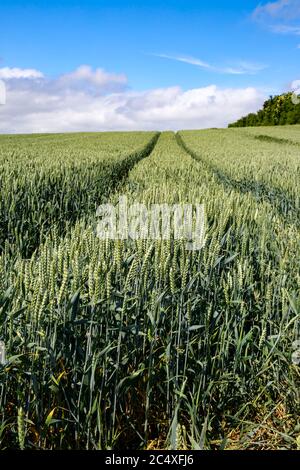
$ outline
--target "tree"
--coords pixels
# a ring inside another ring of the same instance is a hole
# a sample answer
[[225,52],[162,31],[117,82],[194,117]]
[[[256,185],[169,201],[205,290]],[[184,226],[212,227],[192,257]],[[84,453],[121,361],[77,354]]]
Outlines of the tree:
[[292,101],[292,93],[288,93],[276,96],[270,96],[268,100],[264,102],[263,108],[256,113],[252,113],[239,119],[237,122],[228,125],[228,127],[240,127],[263,126],[268,126],[292,124],[300,124],[300,104],[294,104]]

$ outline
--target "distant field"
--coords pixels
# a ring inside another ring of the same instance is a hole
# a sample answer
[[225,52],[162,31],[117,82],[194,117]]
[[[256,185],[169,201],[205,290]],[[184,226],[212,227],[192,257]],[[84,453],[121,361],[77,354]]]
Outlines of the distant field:
[[[158,133],[152,132],[0,136],[0,339],[6,347],[6,362],[0,366],[0,448],[53,449],[295,449],[300,448],[300,199],[300,126],[286,126]],[[120,195],[126,195],[130,204],[204,204],[206,216],[206,244],[201,250],[188,251],[184,239],[101,240],[95,235],[96,210],[100,203],[117,203]]]

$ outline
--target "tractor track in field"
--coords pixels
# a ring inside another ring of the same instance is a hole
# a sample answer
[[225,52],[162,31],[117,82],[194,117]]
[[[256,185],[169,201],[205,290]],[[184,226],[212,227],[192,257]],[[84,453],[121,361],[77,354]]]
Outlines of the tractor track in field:
[[270,187],[262,182],[244,179],[245,180],[235,180],[216,166],[208,162],[187,146],[180,134],[177,131],[176,136],[176,140],[179,146],[183,148],[194,160],[203,163],[209,171],[213,174],[226,190],[234,190],[244,194],[251,194],[258,203],[267,202],[271,204],[273,208],[281,218],[290,225],[295,226],[298,230],[300,227],[300,207],[286,192],[278,188]]
[[255,140],[258,140],[262,142],[273,143],[284,145],[291,145],[299,147],[300,146],[300,142],[299,142],[284,138],[279,138],[274,136],[270,136],[266,134],[260,134],[256,135],[249,133],[245,134],[246,136]]
[[108,197],[113,193],[120,190],[126,183],[128,178],[129,173],[131,172],[136,165],[144,159],[150,156],[154,150],[154,149],[162,132],[157,132],[141,152],[134,157],[134,153],[128,156],[127,161],[128,159],[128,164],[125,169],[121,176],[118,180],[116,184],[112,189]]
[[[125,172],[123,173],[121,178],[118,179],[117,184],[113,187],[109,193],[103,200],[103,202],[107,202],[115,195],[121,192],[124,187],[128,184],[128,177],[131,172],[135,167],[137,165],[146,158],[150,157],[154,150],[161,135],[161,132],[157,132],[142,152],[137,159],[133,159],[127,167]],[[128,158],[132,158],[132,154],[131,156]]]
[[[37,250],[39,246],[51,232],[55,227],[59,236],[65,236],[68,230],[80,220],[90,216],[96,208],[96,202],[88,207],[86,205],[85,198],[74,211],[73,201],[70,201],[70,205],[64,213],[58,213],[56,219],[50,223],[46,214],[41,222],[35,225],[35,229],[24,244],[19,246],[15,231],[14,233],[10,227],[8,217],[0,213],[0,221],[2,219],[2,232],[0,238],[0,254],[4,252],[7,241],[13,246],[12,250],[18,249],[24,258],[29,258]],[[107,172],[105,181],[99,181],[98,176],[92,177],[92,181],[94,188],[99,189],[99,193],[101,197],[98,204],[105,202],[117,191],[125,185],[129,174],[135,165],[152,153],[160,136],[160,132],[156,132],[153,136],[142,149],[133,151],[120,161],[106,167]],[[54,185],[63,188],[63,179],[56,181]],[[31,226],[30,220],[25,227],[28,233]],[[49,183],[44,185],[45,194],[49,189]],[[95,165],[91,168],[91,172],[97,166]],[[45,196],[45,204],[47,203],[46,194]],[[16,224],[20,221],[16,220]],[[24,232],[24,226],[22,230]]]

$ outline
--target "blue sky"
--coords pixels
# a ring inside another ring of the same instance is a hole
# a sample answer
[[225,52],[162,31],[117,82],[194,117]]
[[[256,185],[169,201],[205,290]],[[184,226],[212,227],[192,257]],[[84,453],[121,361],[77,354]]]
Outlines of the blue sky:
[[[99,68],[111,74],[127,77],[123,93],[141,93],[152,90],[180,87],[181,93],[212,86],[225,90],[254,88],[259,94],[279,93],[288,89],[293,80],[299,79],[300,37],[300,21],[300,2],[296,0],[283,0],[267,2],[254,0],[240,1],[203,1],[181,0],[149,1],[63,0],[39,1],[1,0],[0,11],[1,22],[0,37],[0,71],[17,68],[21,70],[33,69],[40,72],[48,82],[55,81],[60,76],[69,74],[83,65],[89,66],[92,72]],[[10,79],[7,96],[25,87],[23,76],[19,81]],[[8,81],[7,72],[2,72],[2,79]],[[15,130],[7,128],[1,128],[6,131]]]

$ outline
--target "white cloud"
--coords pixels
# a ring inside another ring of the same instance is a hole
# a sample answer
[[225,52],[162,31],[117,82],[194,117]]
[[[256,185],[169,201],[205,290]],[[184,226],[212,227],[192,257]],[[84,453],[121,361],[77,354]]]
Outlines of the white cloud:
[[154,56],[166,59],[174,60],[192,65],[209,70],[213,72],[235,75],[254,74],[266,68],[266,65],[257,64],[253,64],[249,62],[243,61],[238,63],[234,66],[226,67],[221,67],[213,65],[196,58],[187,56],[175,56],[164,54],[153,54]]
[[[33,79],[6,80],[7,96],[6,106],[0,106],[0,133],[62,132],[83,131],[172,129],[222,127],[248,113],[256,111],[264,101],[265,96],[255,88],[221,89],[214,85],[185,91],[178,87],[161,88],[138,92],[128,90],[124,76],[111,74],[102,71],[94,72],[89,68],[79,68],[75,72],[51,80],[46,78],[38,80]],[[124,88],[116,91],[109,91],[115,86]],[[81,86],[69,86],[74,81]],[[86,86],[91,80],[93,87]]]
[[82,65],[72,72],[61,76],[58,81],[58,84],[65,86],[78,86],[76,85],[82,86],[83,83],[92,85],[96,87],[106,88],[112,85],[119,85],[122,87],[127,85],[127,78],[125,74],[117,74],[109,73],[98,67],[94,72],[90,66],[86,65]]
[[132,96],[128,96],[124,105],[118,108],[118,112],[127,117],[136,123],[142,123],[146,128],[172,129],[191,128],[222,127],[246,113],[257,110],[263,100],[258,91],[253,88],[239,89],[221,89],[214,85],[206,87],[184,91],[177,87],[166,89],[154,90]]
[[2,67],[4,68],[0,68],[0,79],[10,80],[13,79],[34,79],[43,78],[44,76],[40,71],[33,69],[24,69],[16,68]]
[[6,101],[6,89],[5,84],[1,79],[0,82],[0,105],[5,105]]
[[270,2],[259,6],[255,9],[252,15],[253,19],[265,25],[276,33],[300,35],[300,27],[299,23],[300,17],[300,0],[279,0],[274,2]]
[[227,67],[219,69],[218,69],[220,73],[225,73],[237,75],[252,75],[257,73],[267,68],[267,66],[266,65],[256,64],[248,62],[243,61],[238,63],[235,67]]
[[211,69],[211,65],[207,63],[202,61],[202,60],[191,57],[179,56],[173,56],[165,54],[153,54],[154,56],[162,58],[174,60],[185,63],[198,66],[204,68]]
[[295,26],[280,24],[276,25],[272,25],[271,27],[271,30],[276,33],[299,35],[300,35],[300,24],[299,26]]
[[291,9],[295,10],[295,6],[299,5],[299,2],[294,0],[279,0],[274,2],[269,2],[263,5],[259,4],[255,10],[254,9],[253,16],[256,18],[260,19],[263,17],[279,17],[279,15],[281,19],[286,16],[288,10],[290,16]]

